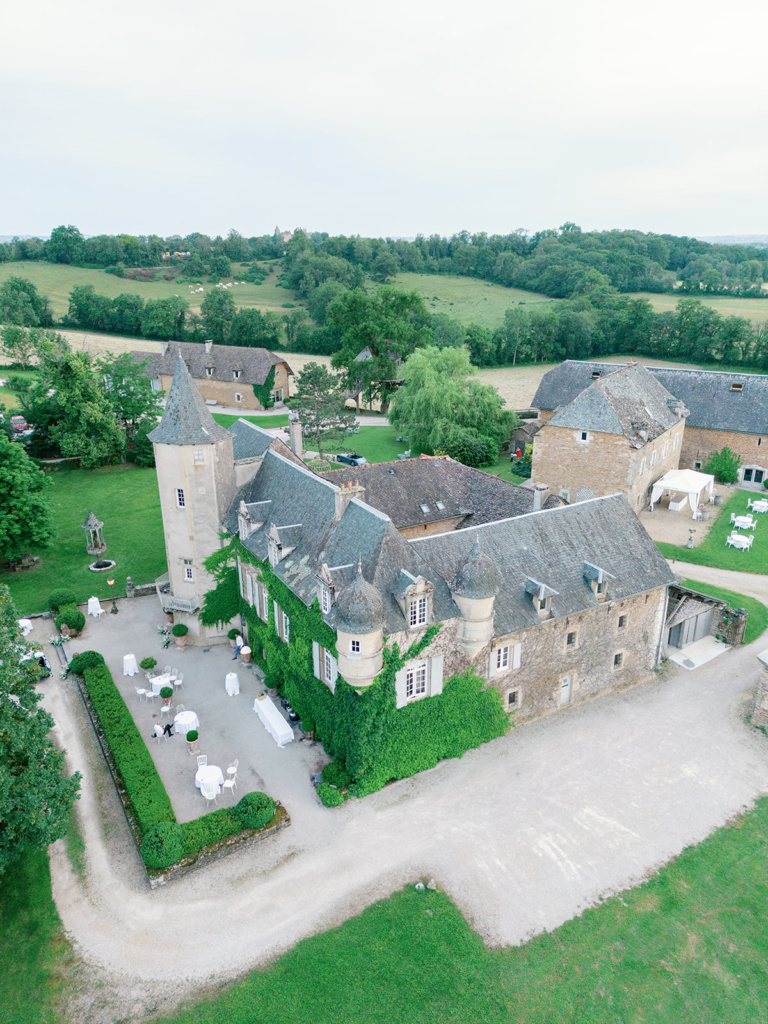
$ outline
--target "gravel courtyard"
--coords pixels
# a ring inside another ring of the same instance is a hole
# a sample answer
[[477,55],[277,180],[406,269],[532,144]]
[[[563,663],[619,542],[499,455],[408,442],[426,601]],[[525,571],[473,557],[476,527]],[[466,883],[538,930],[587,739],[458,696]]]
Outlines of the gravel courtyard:
[[153,892],[149,888],[74,683],[53,677],[44,684],[45,703],[57,722],[57,740],[67,749],[69,762],[84,773],[79,812],[87,850],[86,880],[73,873],[63,841],[53,845],[51,857],[54,896],[66,931],[103,986],[95,991],[84,974],[80,1019],[98,1022],[169,1009],[174,1003],[268,961],[304,937],[334,926],[406,883],[434,876],[488,944],[517,944],[574,916],[603,896],[639,882],[661,864],[730,819],[768,789],[768,745],[744,724],[757,676],[756,655],[766,644],[759,639],[751,647],[729,652],[694,673],[668,669],[649,685],[595,701],[511,731],[506,737],[360,801],[353,800],[336,810],[318,808],[281,834]]

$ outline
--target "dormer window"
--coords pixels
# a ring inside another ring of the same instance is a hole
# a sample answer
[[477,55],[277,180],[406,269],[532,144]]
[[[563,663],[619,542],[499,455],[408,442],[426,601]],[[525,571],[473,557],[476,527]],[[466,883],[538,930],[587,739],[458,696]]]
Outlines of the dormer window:
[[241,371],[238,369],[234,370],[233,371],[233,379],[235,380],[239,380],[241,376]]
[[428,598],[424,596],[422,597],[416,597],[411,599],[409,607],[409,624],[411,628],[428,623]]
[[211,377],[213,376],[213,367],[206,367],[206,376],[210,378]]
[[595,380],[601,377],[601,371],[597,370],[592,370],[591,375],[591,379]]
[[320,586],[320,605],[323,614],[328,614],[330,611],[332,602],[330,589],[325,586]]
[[601,568],[589,562],[585,562],[583,572],[584,577],[588,582],[593,592],[599,601],[603,601],[607,593],[607,582],[611,575]]
[[732,382],[730,386],[731,391],[740,392],[743,390],[743,383],[739,382]]
[[421,576],[416,577],[406,570],[402,568],[396,585],[392,592],[401,610],[409,629],[417,629],[427,625],[432,621],[434,585],[427,579]]

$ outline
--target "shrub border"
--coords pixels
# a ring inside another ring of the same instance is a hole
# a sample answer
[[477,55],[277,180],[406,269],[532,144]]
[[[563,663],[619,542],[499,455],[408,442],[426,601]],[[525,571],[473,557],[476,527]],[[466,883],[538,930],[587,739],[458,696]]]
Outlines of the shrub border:
[[[72,672],[75,679],[84,704],[111,775],[150,887],[157,888],[237,849],[246,848],[282,830],[292,823],[286,808],[275,799],[275,815],[261,830],[246,829],[224,837],[216,843],[203,847],[166,868],[156,869],[150,868],[141,857],[141,844],[144,836],[128,790],[92,699],[84,676]],[[105,662],[103,666],[135,729],[135,722],[120,693]],[[167,798],[167,793],[146,744],[144,744],[153,770]],[[170,820],[176,822],[169,797],[172,816]],[[139,739],[144,742],[136,728]]]

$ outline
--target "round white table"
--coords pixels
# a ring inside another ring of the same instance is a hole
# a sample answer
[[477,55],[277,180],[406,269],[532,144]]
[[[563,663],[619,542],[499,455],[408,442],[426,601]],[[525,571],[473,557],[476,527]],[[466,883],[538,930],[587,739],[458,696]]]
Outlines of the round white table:
[[199,731],[199,721],[197,715],[192,711],[186,710],[176,715],[174,721],[174,731],[178,734],[186,735],[191,730]]
[[104,613],[104,610],[101,608],[99,599],[95,596],[88,599],[88,615],[98,617]]
[[159,695],[162,688],[167,686],[173,688],[173,684],[170,675],[162,674],[150,678],[149,682],[152,690],[157,695]]
[[226,692],[229,696],[238,695],[240,691],[238,674],[234,672],[231,672],[226,675],[225,682],[225,686]]
[[123,665],[123,672],[124,676],[132,676],[139,673],[139,671],[135,655],[133,654],[128,654],[124,656]]
[[199,768],[195,776],[195,786],[203,791],[214,791],[216,795],[220,795],[222,785],[224,781],[224,777],[220,767],[213,765],[206,765]]

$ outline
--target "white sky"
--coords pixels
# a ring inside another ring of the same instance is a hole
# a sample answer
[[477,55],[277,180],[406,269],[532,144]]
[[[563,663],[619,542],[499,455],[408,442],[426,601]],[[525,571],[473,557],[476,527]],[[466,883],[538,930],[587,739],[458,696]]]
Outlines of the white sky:
[[768,233],[768,6],[758,0],[730,2],[583,0],[464,0],[390,0],[376,4],[362,0],[231,0],[227,5],[195,0],[134,0],[118,6],[99,0],[29,0],[4,7],[0,68],[0,234],[47,234],[59,223],[74,223],[85,233],[226,233],[232,226],[249,236],[297,226],[334,233],[403,236],[434,232],[535,230],[574,221],[586,229],[622,227],[687,234]]

